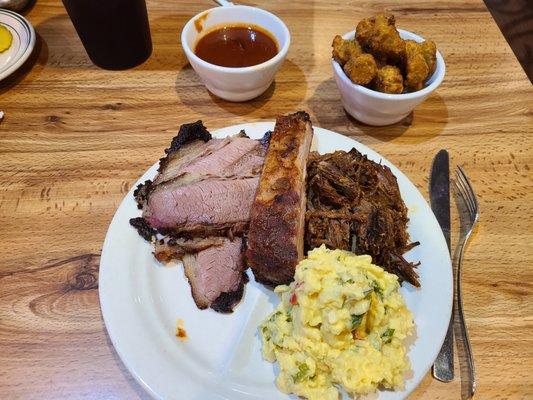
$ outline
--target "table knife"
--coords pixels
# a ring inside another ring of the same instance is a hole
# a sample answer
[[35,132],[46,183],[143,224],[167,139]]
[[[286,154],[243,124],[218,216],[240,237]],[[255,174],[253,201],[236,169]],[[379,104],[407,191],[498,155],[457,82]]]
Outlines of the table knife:
[[[451,255],[450,238],[450,230],[451,226],[450,217],[450,191],[449,168],[449,156],[447,150],[440,150],[434,158],[430,178],[430,201],[432,210],[441,228],[449,250]],[[434,378],[443,382],[451,382],[454,378],[454,354],[453,350],[454,346],[453,323],[453,308],[450,319],[447,332],[441,349],[434,363],[432,371]]]

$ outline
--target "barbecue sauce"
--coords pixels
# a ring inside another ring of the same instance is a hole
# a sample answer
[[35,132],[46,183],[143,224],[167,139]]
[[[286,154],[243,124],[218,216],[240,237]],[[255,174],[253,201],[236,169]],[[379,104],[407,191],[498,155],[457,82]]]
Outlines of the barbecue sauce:
[[195,54],[206,62],[220,66],[237,68],[242,67],[247,67],[260,64],[274,57],[278,52],[278,46],[272,34],[265,30],[255,25],[234,25],[230,26],[225,26],[211,31],[200,38],[195,47]]

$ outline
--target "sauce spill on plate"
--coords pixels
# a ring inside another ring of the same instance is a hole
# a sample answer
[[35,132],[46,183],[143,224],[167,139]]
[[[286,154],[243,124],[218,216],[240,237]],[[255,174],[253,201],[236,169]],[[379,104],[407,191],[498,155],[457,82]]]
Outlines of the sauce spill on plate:
[[180,341],[184,341],[188,339],[187,333],[184,328],[184,321],[181,319],[177,319],[176,324],[176,336]]
[[260,64],[274,57],[278,52],[278,45],[272,34],[264,29],[254,25],[233,25],[229,26],[225,26],[212,30],[200,38],[195,47],[195,54],[203,60],[209,63],[225,67],[231,67],[236,68],[243,67],[247,67]]

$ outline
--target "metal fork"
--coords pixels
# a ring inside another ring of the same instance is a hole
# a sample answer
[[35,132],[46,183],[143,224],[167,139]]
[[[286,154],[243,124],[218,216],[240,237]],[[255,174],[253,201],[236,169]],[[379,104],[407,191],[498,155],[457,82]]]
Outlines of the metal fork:
[[476,378],[475,369],[472,351],[464,315],[462,300],[461,281],[461,268],[465,249],[470,237],[479,218],[479,211],[478,202],[476,196],[469,180],[464,170],[458,165],[456,171],[455,185],[457,192],[465,206],[466,210],[467,218],[465,226],[466,230],[462,230],[462,237],[460,243],[460,249],[457,267],[456,283],[459,319],[463,336],[463,341],[467,359],[469,376],[468,389],[468,394],[467,399],[469,399],[474,395],[476,388]]

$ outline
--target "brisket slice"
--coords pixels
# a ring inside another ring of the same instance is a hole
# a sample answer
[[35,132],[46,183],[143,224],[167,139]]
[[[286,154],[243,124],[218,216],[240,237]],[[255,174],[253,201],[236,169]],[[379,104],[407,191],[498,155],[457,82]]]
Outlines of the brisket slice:
[[312,140],[313,131],[309,117],[304,111],[277,118],[274,131],[271,136],[255,200],[252,207],[248,237],[248,248],[246,254],[246,262],[251,268],[257,281],[270,285],[286,284],[293,280],[295,267],[303,257],[303,242],[305,222],[305,186],[307,158]]
[[403,253],[418,244],[409,242],[407,231],[407,209],[401,197],[396,178],[388,167],[373,162],[353,148],[350,152],[339,151],[322,155],[314,153],[310,156],[308,166],[306,228],[305,243],[307,251],[324,244],[330,248],[350,250],[358,254],[370,254],[374,263],[397,275],[401,281],[405,280],[419,287],[418,276],[414,270],[415,264],[407,262],[403,257]]
[[179,182],[171,182],[160,185],[152,191],[143,210],[143,217],[152,227],[162,231],[170,231],[174,229],[185,230],[190,227],[200,224],[207,227],[245,223],[249,220],[250,212],[259,180],[257,177],[234,179],[208,178],[189,184],[183,185]]
[[219,312],[231,312],[234,305],[241,300],[246,279],[242,257],[242,238],[237,238],[232,241],[223,237],[219,246],[209,247],[194,254],[187,254],[183,256],[185,274],[190,283],[192,296],[198,308],[203,309],[210,307]]
[[207,154],[203,157],[199,157],[181,168],[181,173],[189,173],[205,175],[232,176],[256,176],[260,174],[264,159],[264,149],[258,141],[243,137],[237,136],[225,138],[225,142],[219,144],[217,150]]
[[186,254],[194,254],[211,247],[217,247],[221,246],[226,238],[218,236],[211,236],[203,238],[195,238],[189,239],[167,236],[156,241],[154,248],[154,255],[157,260],[161,262],[168,262],[172,260],[181,259]]
[[178,134],[172,141],[171,146],[165,150],[166,156],[160,159],[158,173],[153,181],[149,180],[138,186],[134,193],[139,209],[143,208],[151,193],[158,185],[182,178],[186,175],[191,174],[197,176],[258,176],[262,167],[264,156],[268,143],[248,138],[243,131],[236,135],[227,137],[223,139],[211,138],[201,121],[195,123],[182,125]]
[[[212,139],[211,135],[200,120],[195,122],[181,125],[177,135],[173,139],[169,148],[165,149],[166,156],[160,159],[158,171],[158,175],[155,180],[157,181],[160,175],[164,175],[166,170],[173,159],[179,159],[184,157],[187,152],[195,152],[204,147],[203,142],[204,144]],[[141,210],[151,189],[152,185],[152,181],[149,180],[139,185],[134,192],[134,196]],[[180,150],[186,147],[188,150],[183,150],[180,155]]]
[[229,137],[224,139],[211,139],[209,142],[197,141],[189,143],[167,155],[166,157],[160,160],[158,174],[154,180],[153,184],[156,185],[164,183],[174,179],[182,175],[185,169],[199,159],[201,159],[219,150],[227,145],[230,141]]

